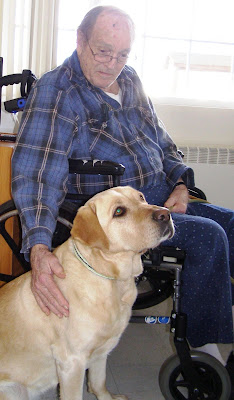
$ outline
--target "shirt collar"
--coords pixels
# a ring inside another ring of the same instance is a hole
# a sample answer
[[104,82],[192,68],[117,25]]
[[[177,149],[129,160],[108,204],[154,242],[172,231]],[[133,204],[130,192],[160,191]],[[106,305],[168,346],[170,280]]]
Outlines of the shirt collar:
[[[118,77],[117,80],[122,92],[122,102],[123,106],[131,107],[149,107],[148,99],[146,97],[139,78],[134,69],[129,66],[125,65],[125,66]],[[71,56],[63,63],[66,68],[68,66],[71,71],[71,75],[70,80],[74,77],[76,81],[78,80],[80,86],[84,86],[90,90],[95,92],[102,96],[105,101],[109,103],[114,108],[116,108],[116,102],[107,95],[100,89],[94,86],[87,80],[82,71],[77,53],[76,49]],[[136,91],[135,87],[138,87],[138,90]],[[139,92],[140,87],[143,89]]]

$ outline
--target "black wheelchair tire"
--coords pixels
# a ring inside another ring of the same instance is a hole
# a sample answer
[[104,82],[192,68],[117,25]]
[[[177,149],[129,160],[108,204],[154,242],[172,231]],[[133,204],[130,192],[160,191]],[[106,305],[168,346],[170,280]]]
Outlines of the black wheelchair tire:
[[[160,303],[165,300],[172,295],[173,291],[173,276],[170,271],[161,271],[152,267],[144,266],[143,273],[137,278],[136,283],[138,290],[138,295],[136,300],[133,306],[133,310],[143,309],[152,307]],[[144,285],[147,284],[148,288],[145,292],[140,292],[140,285],[142,281]]]
[[[21,242],[17,243],[15,241],[8,232],[6,226],[6,221],[11,218],[15,217],[19,218],[19,214],[17,210],[13,200],[9,200],[0,206],[0,234],[6,242],[6,235],[9,241],[8,245],[11,249],[14,255],[18,260],[22,268],[22,273],[30,270],[30,263],[26,261],[22,253],[20,253],[21,246]],[[66,240],[70,235],[70,230],[72,226],[72,222],[77,211],[77,207],[72,203],[65,201],[59,211],[59,215],[52,243],[52,248],[56,247]],[[5,275],[1,274],[3,280],[7,282],[14,279],[17,276]],[[20,222],[19,225],[20,228]]]
[[13,200],[10,200],[4,203],[0,206],[0,216],[16,209],[15,205]]
[[[196,351],[192,351],[191,356],[195,367],[198,373],[202,375],[212,387],[212,393],[200,393],[197,398],[200,400],[229,400],[231,391],[231,384],[229,374],[222,364],[216,359],[208,354]],[[185,394],[185,390],[190,387],[188,383],[183,377],[182,371],[178,355],[173,355],[165,361],[160,370],[159,375],[159,385],[162,393],[166,400],[185,400],[190,399],[189,393]],[[180,376],[183,378],[178,380]]]

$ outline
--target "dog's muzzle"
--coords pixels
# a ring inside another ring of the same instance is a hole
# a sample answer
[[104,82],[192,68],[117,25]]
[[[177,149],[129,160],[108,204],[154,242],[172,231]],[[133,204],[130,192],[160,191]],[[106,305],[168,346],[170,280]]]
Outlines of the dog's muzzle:
[[161,209],[154,210],[152,214],[152,219],[158,223],[160,227],[162,236],[167,236],[168,240],[170,237],[171,239],[174,234],[174,228],[173,223],[171,217],[170,211],[166,208],[159,208]]

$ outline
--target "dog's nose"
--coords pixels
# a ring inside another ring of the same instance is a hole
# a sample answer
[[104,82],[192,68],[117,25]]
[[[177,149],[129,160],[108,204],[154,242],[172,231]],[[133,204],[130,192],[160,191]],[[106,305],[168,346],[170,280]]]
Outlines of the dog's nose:
[[153,211],[152,217],[153,219],[154,220],[159,222],[162,221],[166,222],[169,221],[170,217],[170,212],[169,210],[165,208],[163,208]]

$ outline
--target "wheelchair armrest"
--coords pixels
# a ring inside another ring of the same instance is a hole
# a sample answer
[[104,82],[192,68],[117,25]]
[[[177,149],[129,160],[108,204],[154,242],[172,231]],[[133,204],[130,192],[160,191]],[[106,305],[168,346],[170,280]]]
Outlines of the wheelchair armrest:
[[114,162],[102,160],[90,160],[88,161],[80,159],[69,159],[69,173],[79,174],[110,175],[114,175],[121,176],[124,174],[125,168],[122,164],[119,164]]
[[153,266],[159,267],[164,263],[175,264],[179,264],[183,265],[185,258],[186,254],[185,251],[178,248],[167,246],[163,246],[163,245],[149,251],[149,259]]
[[190,196],[204,200],[207,200],[207,198],[204,192],[200,189],[196,187],[188,187],[188,191]]
[[[194,197],[197,198],[204,200],[207,200],[207,198],[204,192],[200,189],[194,186],[195,187],[188,187],[189,195]],[[183,158],[184,158],[184,154],[181,150],[177,150],[178,154]]]
[[[74,174],[79,174],[102,175],[112,175],[113,179],[113,186],[115,187],[120,185],[120,176],[124,175],[125,167],[121,164],[119,164],[114,162],[102,160],[91,160],[73,159],[69,159],[69,173]],[[69,194],[66,195],[66,199],[71,200],[87,200],[92,196],[83,194]]]

